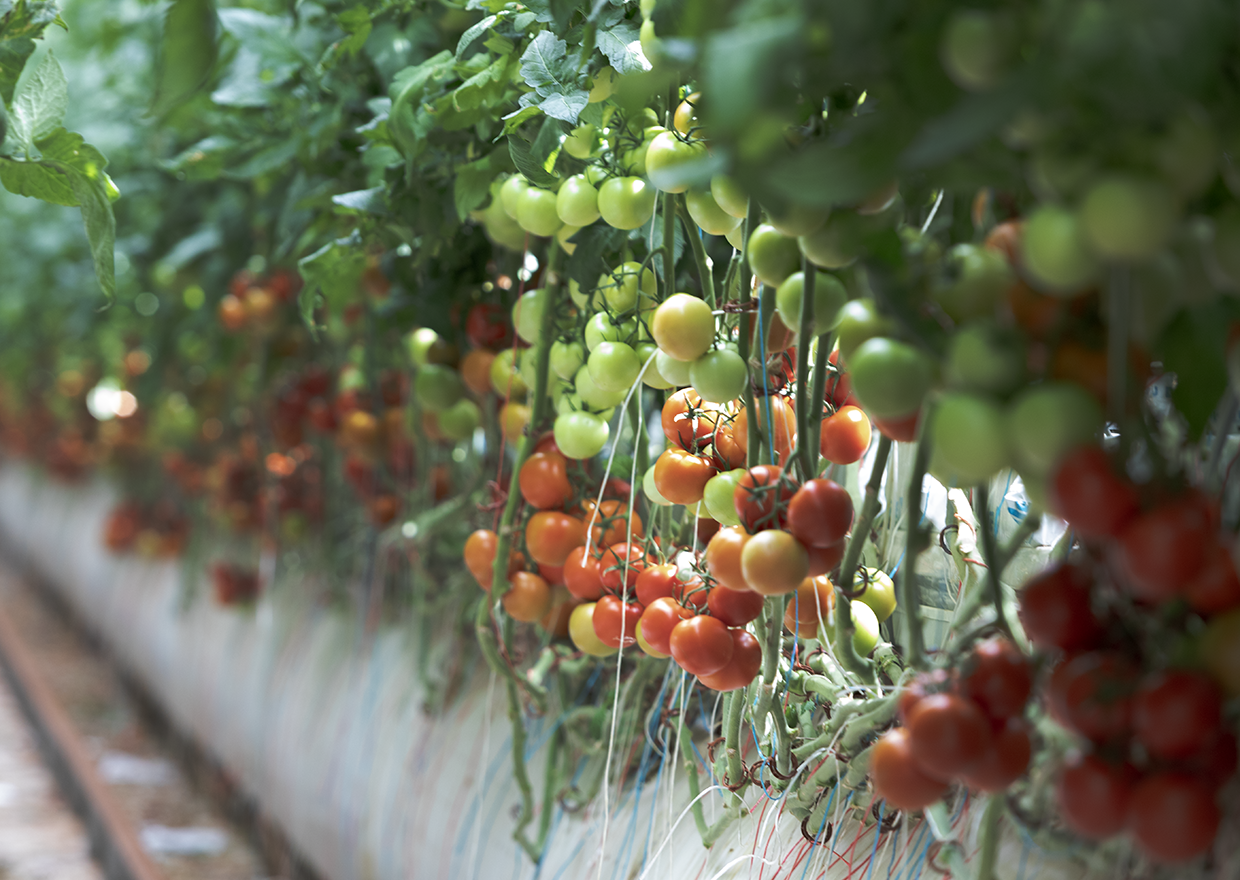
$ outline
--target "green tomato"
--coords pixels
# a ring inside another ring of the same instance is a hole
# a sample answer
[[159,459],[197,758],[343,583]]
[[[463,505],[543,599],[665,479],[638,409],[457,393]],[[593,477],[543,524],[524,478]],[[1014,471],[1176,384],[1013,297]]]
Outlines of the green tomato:
[[642,140],[637,146],[627,150],[619,158],[620,164],[627,174],[641,177],[646,175],[646,163],[649,147],[656,136],[667,130],[657,123],[649,124],[654,117],[653,110],[648,118],[644,113],[639,122],[646,128],[642,133]]
[[1011,42],[1010,27],[1004,18],[992,12],[977,10],[961,10],[954,13],[945,28],[940,43],[940,57],[946,73],[960,87],[974,92],[990,88],[996,84],[1008,64]]
[[[848,300],[848,295],[844,286],[835,276],[815,271],[814,288],[814,335],[820,336],[835,328],[839,322],[842,309]],[[804,272],[794,272],[776,290],[776,308],[782,322],[793,330],[798,330],[804,297]]]
[[587,362],[589,374],[595,385],[604,391],[627,394],[637,381],[642,365],[633,347],[624,343],[603,342],[590,353]]
[[597,130],[595,126],[590,124],[583,124],[578,126],[563,139],[562,147],[567,154],[577,159],[586,160],[594,153],[597,136]]
[[854,212],[835,211],[819,229],[797,239],[798,248],[811,263],[825,269],[839,269],[848,266],[858,258],[861,252],[862,225]]
[[863,343],[869,339],[891,333],[894,329],[894,323],[888,318],[880,313],[874,300],[866,298],[847,301],[840,309],[837,330],[840,356],[847,362],[855,350]]
[[614,228],[629,230],[638,228],[653,218],[654,214],[657,190],[639,177],[610,178],[599,188],[598,205],[603,221]]
[[779,210],[767,209],[769,224],[782,234],[794,238],[808,235],[823,227],[830,214],[830,208],[818,208],[794,204]]
[[1049,476],[1064,454],[1079,446],[1092,443],[1103,424],[1103,413],[1097,401],[1079,385],[1069,382],[1047,382],[1027,388],[1010,404],[1007,417],[1008,439],[1018,468],[1022,474],[1027,472],[1037,476]]
[[725,238],[732,246],[735,250],[740,251],[744,249],[744,231],[745,227],[744,223],[739,223],[736,228],[725,234]]
[[482,222],[487,233],[494,242],[508,249],[520,252],[524,250],[526,239],[526,233],[505,211],[499,198],[494,198],[492,202],[482,213]]
[[567,178],[561,186],[556,197],[556,207],[559,218],[564,224],[580,227],[589,225],[599,218],[597,189],[589,183],[585,175],[579,174]]
[[904,418],[918,411],[932,383],[934,365],[925,355],[911,345],[884,337],[874,337],[861,344],[848,359],[849,373],[852,382],[853,392],[862,406],[872,417],[882,419],[897,419]]
[[467,398],[463,398],[453,405],[438,413],[438,422],[440,430],[450,439],[456,441],[462,441],[472,437],[481,422],[481,411],[475,403]]
[[953,247],[948,255],[948,264],[956,273],[956,281],[948,286],[934,291],[933,296],[946,313],[957,322],[992,316],[1014,279],[1014,273],[1003,255],[994,250],[972,244],[960,244]]
[[692,362],[688,362],[676,360],[661,350],[656,355],[655,365],[658,369],[660,375],[674,387],[683,387],[691,384],[690,375]]
[[618,325],[604,312],[598,312],[592,316],[587,323],[584,335],[587,350],[592,351],[604,342],[629,342],[635,338],[637,330],[637,322],[632,319],[624,321]]
[[519,197],[517,205],[517,222],[525,230],[534,235],[546,237],[554,234],[562,225],[557,209],[557,194],[547,190],[531,186]]
[[657,283],[654,273],[649,269],[644,269],[639,262],[629,261],[622,264],[612,272],[600,276],[596,289],[596,295],[600,293],[611,310],[618,313],[631,311],[640,306],[640,311],[646,312],[654,309],[656,304],[654,298],[657,288]]
[[[850,604],[850,614],[854,629],[852,640],[853,647],[857,654],[863,657],[867,656],[878,644],[880,637],[879,622],[875,613],[867,603],[853,600]],[[829,640],[833,647],[837,645],[834,628],[832,624],[828,622],[829,632]]]
[[1098,264],[1088,245],[1081,223],[1074,213],[1064,208],[1050,205],[1043,205],[1034,210],[1026,220],[1021,246],[1023,264],[1030,277],[1039,288],[1053,295],[1074,296],[1094,280],[1098,272]]
[[425,366],[429,362],[428,355],[431,348],[440,338],[439,334],[431,328],[423,327],[413,330],[406,338],[407,350],[411,359],[417,367]]
[[430,364],[418,369],[414,384],[414,393],[420,405],[431,411],[440,412],[452,406],[464,397],[465,393],[464,385],[457,371],[445,366]]
[[618,405],[623,402],[627,394],[627,386],[623,389],[616,391],[605,389],[598,386],[592,375],[588,363],[578,371],[574,382],[576,393],[587,407],[593,410],[604,410]]
[[510,397],[521,400],[527,394],[528,388],[514,364],[514,351],[510,348],[506,348],[498,353],[492,362],[490,370],[490,378],[494,391],[502,397]]
[[672,502],[667,500],[658,490],[654,477],[655,466],[651,465],[644,474],[642,484],[643,490],[649,500],[653,504],[660,506],[673,506]]
[[1004,395],[1012,392],[1024,382],[1026,370],[1025,341],[1018,331],[1007,331],[990,322],[974,322],[966,325],[954,334],[950,342],[945,367],[945,379],[948,386],[956,389]]
[[610,647],[599,638],[593,626],[593,616],[597,603],[589,602],[576,606],[570,614],[569,627],[569,636],[574,646],[585,654],[597,657],[607,657],[616,654],[619,649]]
[[536,362],[537,358],[536,353],[536,348],[531,347],[522,349],[518,352],[517,360],[520,376],[528,388],[534,388],[536,385],[536,371],[537,367]]
[[531,185],[521,174],[514,174],[505,181],[500,190],[500,200],[504,213],[512,220],[517,220],[518,205],[521,197]]
[[1174,119],[1155,148],[1156,161],[1160,171],[1180,196],[1195,197],[1205,192],[1218,174],[1221,145],[1207,115],[1196,112],[1186,112]]
[[726,403],[736,399],[743,394],[748,375],[744,359],[736,352],[727,348],[722,348],[707,353],[690,365],[690,382],[704,401],[712,403]]
[[643,342],[634,347],[639,360],[643,366],[642,381],[646,386],[660,390],[665,390],[674,387],[672,383],[662,376],[657,367],[656,361],[658,350],[652,342]]
[[1105,259],[1124,261],[1147,260],[1167,245],[1179,217],[1179,207],[1174,193],[1164,184],[1156,180],[1116,175],[1102,179],[1088,190],[1080,208],[1080,224],[1086,238],[1097,253]]
[[599,71],[594,77],[588,99],[589,103],[600,103],[611,96],[616,73],[612,67],[606,66]]
[[682,193],[689,189],[690,184],[704,179],[703,171],[709,167],[709,156],[703,141],[683,141],[673,131],[665,131],[653,137],[646,154],[646,174],[652,184],[661,191],[672,193]]
[[606,444],[609,434],[609,424],[597,415],[581,411],[558,415],[554,424],[554,436],[557,446],[566,457],[576,459],[589,459],[600,453]]
[[860,568],[854,577],[854,590],[864,589],[857,601],[861,602],[871,609],[879,623],[888,619],[897,607],[897,599],[893,580],[886,572],[876,568],[865,568],[863,574]]
[[725,175],[716,175],[711,179],[710,190],[713,199],[723,211],[739,220],[745,219],[748,213],[749,199],[748,195],[734,179]]
[[1240,209],[1230,205],[1216,216],[1214,226],[1214,235],[1210,245],[1220,270],[1235,284],[1240,285]]
[[1007,444],[1005,415],[1003,409],[991,399],[978,395],[957,392],[944,395],[935,409],[931,427],[936,476],[941,474],[949,478],[942,482],[963,486],[969,486],[985,482],[1011,463]]
[[740,227],[742,220],[727,213],[717,203],[709,190],[689,190],[685,197],[687,209],[695,224],[705,232],[712,235],[725,235]]
[[717,474],[710,478],[705,485],[703,493],[703,500],[707,511],[711,517],[723,525],[740,525],[741,521],[736,511],[734,500],[735,491],[741,478],[748,472],[743,468]]
[[552,344],[550,352],[550,366],[554,374],[565,380],[572,380],[585,361],[585,354],[583,345],[579,342],[566,342],[562,340],[558,340]]
[[754,275],[763,283],[775,287],[782,283],[787,277],[800,268],[801,262],[797,247],[796,240],[784,235],[768,224],[760,224],[750,235],[747,253],[749,263]]
[[546,289],[538,288],[526,292],[517,300],[512,309],[512,319],[514,327],[519,337],[532,345],[537,343],[541,330],[541,324],[547,301]]
[[709,351],[715,337],[715,318],[709,305],[702,299],[683,293],[676,293],[660,304],[654,314],[650,326],[651,333],[660,350],[676,360],[690,362],[698,359]]

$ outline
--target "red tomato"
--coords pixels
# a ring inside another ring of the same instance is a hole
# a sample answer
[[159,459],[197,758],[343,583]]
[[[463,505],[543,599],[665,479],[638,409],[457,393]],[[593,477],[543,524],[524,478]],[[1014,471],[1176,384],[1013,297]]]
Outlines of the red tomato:
[[1117,535],[1139,512],[1136,490],[1126,481],[1115,475],[1106,453],[1098,447],[1083,446],[1067,454],[1055,470],[1050,487],[1050,506],[1053,512],[1065,519],[1084,537],[1103,537]]
[[684,388],[672,394],[663,406],[661,419],[665,437],[680,448],[692,452],[698,452],[711,442],[710,438],[716,427],[719,409],[717,405],[704,402],[693,388]]
[[832,480],[819,478],[809,480],[800,487],[790,500],[786,518],[787,530],[807,547],[825,548],[842,542],[852,525],[854,517],[854,507],[852,499],[847,490]]
[[1072,651],[1090,648],[1097,644],[1102,634],[1101,627],[1091,607],[1090,594],[1092,578],[1085,569],[1070,564],[1062,564],[1039,575],[1025,584],[1020,593],[1018,615],[1028,638],[1036,645],[1043,648],[1057,648]]
[[921,414],[920,410],[910,415],[896,419],[872,419],[873,427],[877,428],[879,432],[893,441],[904,442],[911,442],[916,440]]
[[1071,729],[1096,742],[1115,740],[1127,735],[1131,727],[1132,713],[1132,699],[1137,685],[1138,671],[1134,663],[1126,656],[1117,652],[1102,650],[1078,655],[1066,664],[1062,673],[1063,703],[1067,724]]
[[735,590],[719,587],[710,590],[707,599],[707,606],[711,615],[717,618],[729,627],[740,627],[756,619],[760,615],[764,602],[764,597],[756,592]]
[[654,482],[660,494],[674,504],[691,505],[701,501],[706,482],[718,472],[709,457],[694,454],[678,448],[668,448],[657,458],[654,468]]
[[792,482],[783,478],[783,468],[773,465],[758,465],[748,470],[740,479],[734,493],[734,506],[744,528],[751,534],[766,529],[783,528],[786,522],[787,506],[796,490]]
[[564,575],[563,566],[554,566],[538,564],[538,573],[551,585],[562,585],[564,582]]
[[564,513],[553,511],[539,511],[532,516],[527,524],[525,534],[526,547],[530,556],[535,562],[555,566],[563,566],[572,550],[585,544],[585,526],[581,520]]
[[1202,780],[1207,782],[1217,789],[1227,783],[1235,773],[1240,762],[1235,734],[1221,729],[1210,742],[1199,752],[1183,763],[1184,767]]
[[548,583],[541,576],[528,572],[518,572],[511,577],[508,591],[501,597],[501,603],[508,614],[517,621],[529,623],[536,622],[545,616],[551,607],[552,592]]
[[561,454],[550,452],[536,452],[528,458],[521,468],[519,474],[519,488],[526,502],[539,509],[560,508],[572,497],[572,488],[568,480],[566,460]]
[[1203,750],[1216,738],[1221,724],[1222,695],[1213,680],[1200,673],[1185,671],[1167,671],[1147,677],[1137,689],[1133,703],[1132,719],[1135,736],[1152,758],[1166,760],[1186,759]]
[[961,682],[961,693],[976,703],[991,719],[1004,719],[1021,715],[1030,694],[1032,683],[1032,674],[1026,658],[1012,642],[1004,637],[996,636],[977,644],[966,662]]
[[[498,544],[498,537],[494,531],[481,529],[472,533],[467,540],[464,549],[464,560],[467,568],[483,588],[489,591],[493,581],[493,567]],[[522,561],[519,555],[514,552],[510,552],[508,571],[509,576],[521,569]]]
[[677,624],[694,616],[693,611],[682,606],[671,597],[666,596],[655,599],[646,606],[641,618],[641,626],[643,637],[650,646],[660,653],[671,654],[670,639],[672,631]]
[[687,672],[693,675],[710,675],[723,669],[731,659],[734,647],[730,631],[723,622],[715,618],[702,615],[696,615],[676,625],[672,631],[669,642],[671,657]]
[[750,587],[745,580],[741,567],[741,554],[750,537],[740,526],[731,526],[720,529],[711,539],[704,554],[704,565],[719,585],[725,588],[738,591],[749,591]]
[[1240,582],[1231,553],[1221,542],[1213,541],[1206,548],[1204,561],[1199,572],[1188,584],[1185,593],[1193,609],[1203,615],[1216,614],[1240,605]]
[[808,574],[812,577],[828,574],[838,566],[843,559],[846,551],[847,541],[841,541],[838,543],[824,548],[808,548],[809,567]]
[[594,601],[602,597],[604,593],[599,566],[599,560],[595,559],[586,546],[573,548],[566,559],[563,568],[564,585],[573,596],[584,601]]
[[705,585],[700,577],[693,575],[685,582],[678,577],[678,567],[673,563],[665,563],[643,569],[638,575],[635,584],[635,590],[637,601],[644,605],[648,605],[656,599],[662,597],[670,597],[680,602],[696,605],[702,605],[706,602]]
[[1088,839],[1103,839],[1117,834],[1124,828],[1132,795],[1136,773],[1130,765],[1111,764],[1095,755],[1083,755],[1076,753],[1068,758],[1056,781],[1056,792],[1060,815],[1066,825],[1077,834]]
[[599,639],[612,648],[628,647],[636,644],[636,627],[644,612],[642,606],[634,602],[624,603],[617,596],[605,595],[596,604],[593,619],[594,630]]
[[869,419],[861,409],[855,406],[850,405],[841,408],[833,415],[823,420],[821,425],[820,450],[822,456],[831,462],[843,465],[853,463],[861,459],[869,447],[872,436],[872,427]]
[[[742,629],[732,629],[730,632],[733,645],[731,658],[723,668],[714,673],[699,676],[699,680],[704,686],[720,692],[736,690],[748,686],[757,675],[762,663],[762,650],[759,642],[753,635]],[[721,592],[735,594],[735,591],[722,590]]]
[[734,422],[721,420],[711,437],[712,459],[716,467],[722,471],[740,468],[745,466],[747,457],[746,448],[738,441]]
[[824,400],[838,410],[855,403],[851,390],[851,382],[845,369],[839,366],[839,350],[831,352],[828,359],[831,365],[835,367],[835,371],[828,372],[824,388]]
[[968,772],[961,774],[961,780],[970,790],[986,792],[1000,792],[1025,773],[1031,757],[1032,747],[1027,724],[1022,719],[1010,718],[999,730],[993,733],[991,744],[982,757]]
[[488,303],[478,303],[470,308],[465,321],[465,332],[472,345],[478,348],[501,348],[509,338],[508,314],[500,306]]
[[[759,427],[763,435],[769,437],[773,428],[774,438],[771,446],[779,460],[783,461],[790,452],[796,433],[796,418],[794,408],[783,397],[773,395],[757,399],[756,404],[759,416]],[[732,425],[735,442],[743,454],[748,452],[748,412],[743,408],[736,417]],[[770,406],[769,419],[766,405],[768,401]]]
[[1152,774],[1141,780],[1132,792],[1128,814],[1128,825],[1138,849],[1153,861],[1162,864],[1175,864],[1187,861],[1207,851],[1216,837],[1221,817],[1214,791],[1203,781],[1183,772],[1165,771]]
[[895,728],[888,731],[876,742],[871,751],[869,772],[877,797],[885,801],[887,806],[906,811],[918,810],[931,805],[943,797],[948,788],[948,784],[925,773],[913,758],[908,731],[904,728]]
[[604,551],[599,563],[603,588],[616,592],[626,588],[631,590],[635,586],[638,575],[647,566],[649,559],[639,544],[619,542],[610,546]]
[[1120,535],[1116,559],[1122,580],[1138,598],[1153,602],[1168,601],[1183,592],[1203,567],[1210,538],[1208,516],[1194,498],[1179,498],[1143,514],[1129,524]]
[[914,706],[923,698],[930,694],[942,692],[947,689],[951,678],[951,673],[944,669],[939,668],[926,672],[918,673],[914,679],[901,691],[897,701],[897,714],[901,723],[906,725],[910,714]]
[[[590,529],[592,544],[596,547],[604,546],[629,540],[629,506],[627,501],[609,499],[597,504],[592,500],[586,500],[582,505],[582,519],[588,524],[593,523]],[[632,537],[636,539],[644,536],[644,526],[641,518],[634,509],[632,516]],[[597,515],[593,514],[597,506]]]
[[912,755],[925,773],[946,781],[970,769],[977,764],[991,744],[991,728],[988,720],[978,707],[971,701],[950,693],[926,695],[908,711],[907,727]]

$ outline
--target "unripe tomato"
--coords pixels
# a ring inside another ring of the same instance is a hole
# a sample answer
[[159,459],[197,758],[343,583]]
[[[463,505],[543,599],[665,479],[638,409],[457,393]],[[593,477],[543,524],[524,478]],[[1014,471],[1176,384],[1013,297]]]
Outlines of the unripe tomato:
[[[814,335],[820,336],[835,328],[840,319],[840,311],[848,300],[848,293],[844,286],[835,276],[821,272],[814,272]],[[786,278],[776,291],[776,307],[778,315],[785,325],[794,330],[799,329],[801,312],[804,298],[805,277],[803,272],[795,272]]]
[[650,328],[652,337],[661,350],[678,361],[692,362],[706,354],[710,349],[715,337],[715,319],[708,304],[703,299],[678,292],[666,300],[655,310]]
[[572,175],[564,181],[556,195],[556,208],[559,219],[566,225],[581,227],[589,225],[600,217],[598,206],[598,191],[588,180],[585,175]]
[[704,190],[691,190],[686,193],[686,207],[695,224],[709,235],[727,235],[741,226],[742,218],[733,216],[722,208],[712,195],[710,189]]
[[993,323],[980,321],[965,325],[952,337],[944,370],[947,385],[961,390],[1004,395],[1018,388],[1025,380],[1027,354],[1023,338],[1016,332],[1005,332]]
[[439,428],[447,439],[458,442],[472,437],[481,423],[481,410],[472,400],[462,399],[455,404],[438,413]]
[[603,274],[597,283],[595,296],[601,296],[614,313],[629,312],[636,309],[644,313],[655,309],[656,278],[653,272],[636,261],[626,261],[611,272]]
[[935,410],[930,428],[933,437],[931,472],[944,483],[965,486],[986,482],[1008,464],[1009,458],[1004,411],[993,400],[979,395],[963,393],[944,394]]
[[518,199],[516,220],[524,230],[534,235],[545,236],[553,235],[563,224],[557,210],[557,197],[555,193],[531,185]]
[[1006,67],[1010,46],[1009,28],[1006,21],[996,12],[977,10],[961,10],[953,13],[943,31],[939,46],[940,59],[948,76],[960,87],[972,91],[983,91],[995,85]]
[[1105,259],[1124,261],[1148,260],[1166,245],[1175,227],[1179,213],[1176,197],[1169,187],[1156,180],[1117,175],[1107,177],[1095,183],[1086,194],[1080,209],[1080,223],[1086,237],[1096,252]]
[[744,359],[736,352],[727,348],[720,348],[708,352],[691,363],[689,374],[691,383],[705,401],[718,404],[727,403],[740,397],[743,393],[748,376],[748,372]]
[[507,179],[500,188],[499,199],[504,212],[511,220],[517,220],[517,215],[520,198],[530,187],[529,183],[521,174],[515,174]]
[[657,189],[670,193],[683,193],[708,169],[708,155],[704,142],[681,140],[675,132],[665,131],[653,137],[646,154],[646,176]]
[[1005,293],[1015,279],[1015,274],[1003,255],[991,249],[972,244],[957,244],[948,254],[948,265],[955,273],[955,281],[951,285],[934,291],[934,298],[951,318],[958,322],[993,316]]
[[1103,415],[1098,403],[1089,393],[1075,383],[1047,382],[1029,388],[1012,401],[1008,410],[1008,436],[1016,466],[1037,475],[1049,475],[1067,453],[1079,446],[1091,444],[1103,424]]
[[691,453],[681,449],[669,448],[660,455],[655,464],[654,481],[661,495],[674,504],[692,505],[700,501],[707,481],[718,472],[709,458]]
[[618,649],[607,646],[595,633],[593,622],[593,618],[597,603],[589,602],[579,605],[573,609],[569,622],[569,636],[574,645],[584,653],[592,656],[605,657],[616,653]]
[[1240,695],[1240,610],[1232,610],[1213,617],[1208,623],[1200,639],[1198,651],[1204,668],[1229,696]]
[[798,249],[810,262],[821,268],[834,270],[844,268],[851,264],[860,256],[862,233],[860,220],[854,212],[835,211],[820,228],[797,239]]
[[741,568],[744,579],[751,589],[764,595],[777,595],[795,590],[808,574],[808,555],[806,549],[789,533],[780,529],[767,529],[757,533],[744,545],[741,555]]
[[609,433],[608,423],[598,416],[591,413],[578,411],[558,415],[554,424],[555,442],[567,458],[588,459],[600,453],[606,444]]
[[723,525],[740,525],[740,519],[736,512],[733,500],[736,487],[746,470],[738,468],[730,471],[719,473],[709,479],[703,489],[703,501],[710,516]]
[[797,248],[796,240],[782,234],[769,224],[761,224],[751,233],[747,248],[747,257],[753,273],[763,283],[775,288],[800,267],[800,255]]
[[903,418],[918,411],[933,379],[933,364],[917,349],[905,343],[881,337],[875,337],[863,343],[848,358],[853,391],[861,405],[876,418],[885,419]]
[[710,191],[714,200],[725,212],[739,220],[745,219],[748,213],[749,197],[735,180],[725,175],[715,175],[711,180]]
[[1085,232],[1079,218],[1069,210],[1055,206],[1043,205],[1034,210],[1026,219],[1021,244],[1021,261],[1032,280],[1041,289],[1049,293],[1062,296],[1073,296],[1092,283],[1098,273],[1098,264],[1087,243]]
[[638,177],[609,178],[599,189],[598,207],[604,222],[615,228],[627,230],[640,227],[654,216],[656,189]]

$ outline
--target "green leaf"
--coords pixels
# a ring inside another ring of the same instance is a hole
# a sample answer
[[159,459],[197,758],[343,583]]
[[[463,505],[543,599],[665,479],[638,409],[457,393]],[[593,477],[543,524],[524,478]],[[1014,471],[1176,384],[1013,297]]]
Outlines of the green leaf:
[[1222,299],[1213,303],[1180,311],[1167,326],[1157,346],[1165,369],[1176,374],[1176,384],[1172,394],[1173,403],[1187,423],[1189,439],[1194,442],[1199,439],[1227,387],[1226,348],[1229,329],[1240,316],[1240,307]]
[[50,24],[63,24],[59,18],[57,3],[52,0],[26,0],[15,5],[11,0],[0,2],[0,99],[7,104],[12,102],[14,90],[27,61],[35,49],[35,42]]
[[900,165],[910,169],[923,168],[938,164],[964,151],[998,130],[1019,112],[1032,91],[1033,78],[1027,75],[1012,78],[1000,88],[967,96],[946,114],[928,122],[900,158]]
[[10,131],[17,144],[27,153],[31,151],[35,142],[47,136],[60,126],[67,109],[68,99],[68,85],[61,67],[49,51],[43,61],[15,95],[12,103],[10,117]]
[[218,16],[222,27],[244,47],[262,58],[266,63],[283,65],[288,64],[299,66],[310,63],[310,59],[304,56],[290,37],[294,29],[293,22],[289,17],[268,15],[251,9],[239,8],[221,9]]
[[463,33],[458,41],[455,53],[455,57],[459,60],[464,55],[468,48],[499,20],[499,16],[494,14],[488,16],[471,26]]
[[115,270],[114,266],[115,220],[102,175],[92,178],[72,170],[69,174],[75,195],[79,202],[94,265],[96,277],[108,305],[115,300]]
[[220,176],[233,157],[240,145],[234,140],[225,136],[212,136],[197,142],[172,159],[160,164],[167,170],[184,175],[189,180],[203,180],[214,179]]
[[341,44],[341,49],[350,55],[355,55],[363,47],[371,32],[373,25],[370,12],[363,6],[359,5],[351,8],[337,15],[337,22],[344,31],[349,35]]
[[508,140],[510,154],[515,166],[532,184],[546,188],[553,188],[558,183],[558,179],[548,172],[531,154],[531,148],[529,144],[515,135],[509,135]]
[[222,106],[233,107],[261,107],[269,105],[287,92],[283,86],[300,70],[300,64],[295,62],[272,62],[248,47],[242,46],[236,54],[222,83],[211,95],[212,101]]
[[786,16],[754,21],[748,21],[733,28],[715,33],[707,41],[703,63],[703,91],[710,94],[727,95],[727,99],[712,107],[711,117],[722,127],[731,130],[743,125],[763,108],[766,85],[772,81],[786,59],[795,54],[793,50],[803,35],[804,20],[799,17]]
[[14,194],[38,199],[43,201],[68,207],[77,207],[79,203],[67,175],[61,172],[51,165],[38,161],[22,161],[0,156],[0,183],[6,189]]
[[454,202],[459,219],[464,221],[472,210],[480,206],[489,194],[489,187],[497,175],[506,167],[505,156],[501,150],[496,150],[485,157],[457,168],[454,184]]
[[641,48],[638,28],[628,21],[623,21],[610,28],[598,30],[596,34],[596,46],[608,59],[612,67],[621,75],[641,71],[648,71],[653,67],[645,56]]
[[603,223],[596,223],[578,231],[571,240],[577,245],[574,252],[568,259],[565,270],[567,275],[578,282],[583,290],[592,289],[601,274],[608,270],[609,264],[606,257],[620,248],[627,237],[627,232],[615,229]]
[[344,210],[339,213],[384,215],[389,214],[386,203],[387,186],[380,186],[341,194],[332,197],[331,202]]
[[196,93],[207,81],[217,57],[217,19],[213,0],[174,0],[165,15],[163,36],[160,46],[160,58],[152,112],[161,116],[179,106]]
[[0,98],[5,104],[11,103],[14,89],[28,59],[37,46],[32,38],[0,39]]
[[425,135],[429,121],[418,119],[420,106],[429,84],[435,79],[447,77],[453,73],[455,60],[453,53],[444,50],[421,64],[403,69],[395,77],[389,89],[392,105],[388,121],[388,128],[396,144],[408,161],[420,150],[419,142]]
[[525,82],[534,89],[540,100],[530,102],[537,105],[549,116],[574,124],[579,114],[588,104],[588,92],[578,87],[575,66],[567,58],[567,44],[549,31],[541,31],[522,54],[520,71]]
[[305,283],[299,298],[299,305],[303,319],[317,338],[317,329],[313,320],[313,314],[319,295],[323,296],[331,307],[340,309],[357,294],[362,273],[365,267],[365,258],[360,235],[356,231],[351,237],[334,240],[298,262]]

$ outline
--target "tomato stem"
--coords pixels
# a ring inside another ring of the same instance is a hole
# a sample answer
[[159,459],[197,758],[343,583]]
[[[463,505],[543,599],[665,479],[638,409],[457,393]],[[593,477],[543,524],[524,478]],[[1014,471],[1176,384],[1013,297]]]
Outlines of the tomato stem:
[[[743,401],[747,414],[747,444],[746,466],[752,468],[760,462],[761,434],[758,427],[753,386],[751,357],[752,313],[748,308],[740,314],[738,351],[745,363],[748,374],[743,393]],[[751,199],[745,222],[741,253],[742,260],[739,271],[738,301],[743,304],[752,299],[752,273],[748,259],[748,245],[750,232],[757,226],[760,218],[758,204]]]
[[676,209],[686,232],[696,267],[702,298],[711,306],[712,310],[716,307],[716,297],[713,274],[707,263],[707,256],[701,238],[701,232],[695,234],[692,230],[696,227],[688,213],[683,194],[674,196]]
[[924,626],[921,615],[920,594],[916,580],[916,561],[921,552],[929,545],[928,534],[922,523],[922,489],[931,447],[929,428],[933,413],[928,406],[922,416],[912,470],[905,499],[906,533],[906,547],[904,557],[897,574],[897,591],[907,625],[906,655],[912,668],[923,669],[927,667],[924,643]]
[[984,483],[979,483],[975,488],[977,515],[980,539],[984,559],[987,565],[987,582],[996,617],[996,625],[1010,638],[1014,637],[1003,605],[1003,595],[1000,577],[1007,560],[1001,558],[998,552],[990,520],[990,512],[988,500],[988,486]]
[[1001,794],[995,794],[990,796],[982,816],[980,832],[980,852],[977,873],[977,880],[993,880],[997,860],[999,840],[999,826],[1002,816],[1003,798]]
[[[802,481],[807,481],[816,476],[818,444],[811,442],[816,438],[810,428],[810,407],[815,405],[811,398],[807,401],[808,358],[809,348],[814,337],[815,307],[815,267],[809,263],[808,259],[802,256],[802,272],[804,280],[797,345],[795,412],[797,428],[797,455],[800,466]],[[821,415],[821,398],[815,403]]]

